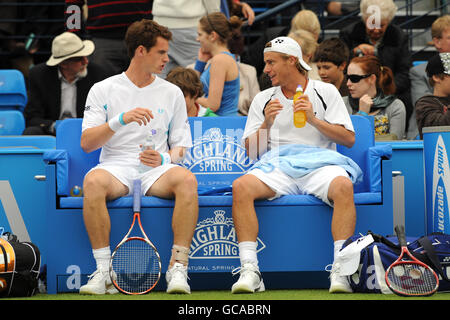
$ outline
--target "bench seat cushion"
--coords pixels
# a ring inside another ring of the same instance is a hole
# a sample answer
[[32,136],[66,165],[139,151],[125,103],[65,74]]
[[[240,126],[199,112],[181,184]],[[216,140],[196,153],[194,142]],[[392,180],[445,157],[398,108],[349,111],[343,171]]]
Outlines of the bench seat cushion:
[[[291,206],[314,205],[325,205],[322,201],[311,195],[287,195],[271,201],[266,200],[262,201],[256,201],[255,206]],[[232,205],[232,195],[222,195],[218,196],[199,196],[199,207],[216,206],[214,207],[228,206]],[[382,197],[381,192],[376,192],[359,193],[355,194],[355,205],[372,204],[382,203]],[[174,207],[174,200],[170,200],[153,197],[143,197],[141,206],[145,208],[150,207],[158,208],[159,207]],[[83,197],[60,197],[60,208],[82,208],[83,202]],[[108,208],[132,208],[132,196],[127,196],[108,202]]]

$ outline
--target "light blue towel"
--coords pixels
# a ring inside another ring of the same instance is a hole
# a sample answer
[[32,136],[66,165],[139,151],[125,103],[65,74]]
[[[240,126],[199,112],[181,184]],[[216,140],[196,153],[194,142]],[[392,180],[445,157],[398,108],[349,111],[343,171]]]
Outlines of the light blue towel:
[[288,144],[269,151],[264,154],[259,161],[252,166],[249,170],[258,168],[267,173],[272,171],[277,168],[294,179],[299,178],[321,167],[329,165],[337,165],[345,169],[348,173],[353,184],[361,183],[362,179],[362,172],[360,168],[352,159],[341,154],[336,151],[312,146],[296,144]]

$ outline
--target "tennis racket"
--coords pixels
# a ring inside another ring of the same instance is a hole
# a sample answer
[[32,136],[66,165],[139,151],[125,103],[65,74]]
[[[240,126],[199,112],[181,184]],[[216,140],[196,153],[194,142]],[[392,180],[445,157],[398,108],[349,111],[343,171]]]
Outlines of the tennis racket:
[[399,257],[387,270],[385,276],[386,283],[390,290],[394,293],[401,296],[429,296],[433,294],[437,291],[439,284],[439,280],[435,271],[427,265],[415,258],[408,250],[405,235],[404,226],[396,226],[395,229],[401,249],[401,253]]
[[[161,275],[161,264],[160,257],[155,247],[148,238],[143,229],[140,218],[141,198],[141,181],[138,179],[134,181],[133,190],[133,209],[134,213],[131,226],[128,232],[115,249],[111,258],[109,273],[113,284],[120,292],[125,294],[136,295],[148,293],[155,287],[159,280]],[[131,236],[132,231],[137,225],[143,236]]]

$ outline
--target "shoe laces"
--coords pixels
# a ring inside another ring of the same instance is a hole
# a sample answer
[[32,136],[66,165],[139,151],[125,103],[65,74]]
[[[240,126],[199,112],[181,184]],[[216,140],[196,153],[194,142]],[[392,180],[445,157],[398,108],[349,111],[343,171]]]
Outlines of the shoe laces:
[[335,263],[333,264],[329,264],[326,266],[325,267],[325,271],[329,272],[330,273],[329,278],[333,275],[337,273],[339,273],[340,269],[340,263]]
[[88,276],[89,281],[93,280],[94,279],[96,281],[101,281],[102,278],[108,277],[108,273],[97,269],[95,272]]
[[175,263],[170,270],[171,278],[180,278],[180,277],[189,279],[190,280],[189,276],[187,274],[187,267],[179,263]]
[[235,276],[236,274],[240,274],[243,276],[244,276],[249,273],[256,273],[261,278],[260,273],[256,267],[251,264],[244,264],[244,266],[240,266],[232,270],[232,276]]

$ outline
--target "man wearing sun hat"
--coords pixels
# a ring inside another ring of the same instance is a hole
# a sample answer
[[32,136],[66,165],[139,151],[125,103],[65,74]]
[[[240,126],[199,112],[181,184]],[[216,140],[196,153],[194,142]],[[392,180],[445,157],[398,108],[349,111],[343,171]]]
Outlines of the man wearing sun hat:
[[101,66],[89,63],[88,58],[95,50],[94,42],[87,40],[81,40],[76,34],[65,32],[53,38],[52,47],[52,54],[48,61],[34,66],[30,71],[28,86],[28,103],[24,111],[27,126],[23,135],[55,135],[55,125],[57,120],[73,117],[79,118],[83,117],[84,107],[87,95],[92,85],[97,82],[102,80],[107,76],[105,71]]
[[435,55],[429,59],[426,68],[427,75],[429,79],[430,84],[433,88],[433,95],[426,95],[419,99],[416,104],[416,118],[421,140],[423,138],[422,129],[423,127],[436,126],[446,126],[450,125],[450,112],[447,111],[450,106],[450,52],[446,52]]
[[[295,177],[287,174],[283,166],[277,166],[272,170],[263,170],[264,155],[270,155],[277,151],[280,159],[286,146],[295,148],[304,145],[336,150],[336,143],[349,147],[353,146],[355,139],[353,125],[340,94],[334,85],[314,80],[308,79],[307,72],[310,68],[303,59],[300,45],[293,39],[286,37],[278,37],[267,43],[264,50],[265,73],[270,77],[273,87],[265,90],[256,95],[250,107],[243,138],[248,153],[251,158],[260,157],[260,161],[246,174],[235,180],[233,184],[233,202],[232,213],[238,241],[241,266],[239,279],[232,287],[232,293],[264,291],[264,284],[259,270],[256,250],[258,231],[258,222],[253,203],[255,199],[274,199],[282,195],[293,194],[312,194],[333,207],[332,234],[335,244],[335,256],[346,239],[354,233],[356,217],[356,211],[353,199],[353,178],[341,167],[337,165],[315,168],[305,176]],[[335,260],[331,276],[330,292],[352,292],[346,278],[339,274],[339,262]],[[304,110],[307,117],[307,124],[301,128],[294,127],[293,112],[297,110]],[[292,103],[298,84],[302,86],[304,94],[298,102]]]

